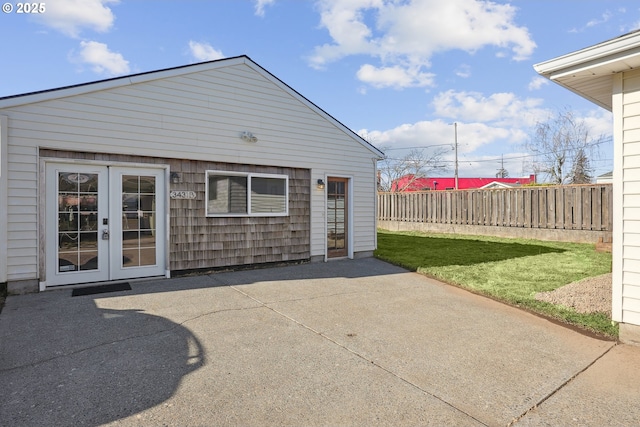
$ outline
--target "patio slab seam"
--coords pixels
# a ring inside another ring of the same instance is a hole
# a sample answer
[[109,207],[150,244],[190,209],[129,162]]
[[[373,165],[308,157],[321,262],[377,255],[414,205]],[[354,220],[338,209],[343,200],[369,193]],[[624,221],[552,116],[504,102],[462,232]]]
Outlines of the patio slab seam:
[[69,352],[33,362],[4,369],[0,368],[0,373],[10,372],[21,369],[35,367],[55,360],[72,356],[84,353],[84,352],[91,351],[98,348],[120,343],[141,338],[146,338],[173,331],[179,326],[177,324],[176,326],[168,329],[164,329],[145,334],[136,335],[97,344],[92,346],[86,347]]
[[[266,303],[262,302],[258,300],[254,299],[257,302],[261,304],[271,304],[293,302],[305,301],[309,301],[340,296],[360,294],[385,293],[389,293],[394,292],[401,290],[415,289],[419,289],[421,286],[409,286],[401,288],[399,287],[391,290],[387,289],[375,290],[362,290],[345,292],[341,292],[331,293],[306,297],[300,297],[285,299],[273,300]],[[249,294],[245,294],[244,292],[240,292],[246,296],[253,299]],[[233,288],[236,286],[243,286],[241,285],[228,285]]]
[[526,417],[530,412],[538,408],[546,401],[552,397],[576,379],[611,351],[615,347],[617,346],[617,342],[610,346],[603,353],[598,356],[583,368],[546,395],[520,415],[516,417],[510,422],[506,425],[509,427],[516,425],[519,421]]
[[430,396],[446,405],[456,411],[485,426],[489,425],[471,414],[457,407],[440,396],[426,390],[418,385],[399,375],[378,363],[366,357],[360,353],[338,342],[327,335],[299,321],[269,305],[236,288],[235,286],[231,286],[231,288],[260,304],[280,316],[315,334],[370,364],[414,388],[424,394]]

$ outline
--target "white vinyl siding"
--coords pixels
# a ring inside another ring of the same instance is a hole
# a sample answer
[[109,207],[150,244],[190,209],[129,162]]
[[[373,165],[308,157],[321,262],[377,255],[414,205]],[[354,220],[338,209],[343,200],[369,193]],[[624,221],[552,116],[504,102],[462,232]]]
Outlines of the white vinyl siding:
[[0,115],[0,283],[5,283],[7,280],[7,267],[8,247],[7,243],[8,221],[8,131],[8,117]]
[[25,280],[37,278],[33,273],[37,270],[38,250],[38,238],[37,215],[38,211],[37,194],[37,151],[36,147],[23,146],[12,144],[12,133],[11,120],[9,120],[9,134],[7,175],[8,181],[7,220],[7,247],[8,251],[7,260],[7,280]]
[[[619,321],[640,326],[640,72],[633,71],[622,74],[618,83],[620,95],[614,97],[614,117],[616,112],[621,113],[614,126],[614,132],[619,141],[616,145],[615,159],[619,168],[615,190],[619,192],[620,205],[614,207],[614,228],[618,228],[618,235],[621,239],[620,251],[614,253],[614,257],[618,262],[614,262],[614,302],[613,319]],[[615,105],[615,100],[620,100],[621,106]]]
[[[0,101],[0,114],[9,117],[8,236],[8,280],[37,279],[38,228],[37,223],[38,202],[37,193],[38,148],[43,148],[87,152],[123,154],[311,169],[311,256],[324,255],[325,242],[324,223],[324,192],[316,190],[315,182],[326,175],[348,175],[353,177],[354,251],[372,251],[375,245],[375,172],[373,160],[377,154],[358,140],[330,117],[320,111],[256,65],[241,58],[216,65],[206,64],[183,70],[162,72],[92,85],[56,91]],[[251,131],[258,139],[255,143],[243,141],[240,136],[243,131]]]

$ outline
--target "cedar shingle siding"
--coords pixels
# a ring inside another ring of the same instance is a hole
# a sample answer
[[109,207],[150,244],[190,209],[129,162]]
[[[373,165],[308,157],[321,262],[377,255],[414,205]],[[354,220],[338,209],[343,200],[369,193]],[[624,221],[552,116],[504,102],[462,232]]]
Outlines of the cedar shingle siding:
[[[174,271],[287,261],[306,260],[310,258],[310,169],[275,167],[137,156],[72,152],[40,149],[40,157],[92,160],[170,165],[170,171],[180,173],[180,183],[170,183],[169,190],[192,191],[196,193],[196,199],[170,199],[170,241],[169,246],[170,270]],[[272,217],[253,216],[249,217],[207,217],[205,211],[206,198],[205,183],[207,170],[288,175],[289,179],[289,215]]]

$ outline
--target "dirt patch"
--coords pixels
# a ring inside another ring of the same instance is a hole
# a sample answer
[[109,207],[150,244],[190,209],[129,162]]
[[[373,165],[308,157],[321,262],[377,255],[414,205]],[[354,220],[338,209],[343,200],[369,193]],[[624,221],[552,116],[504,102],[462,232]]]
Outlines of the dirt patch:
[[612,275],[609,273],[602,275],[589,278],[568,284],[553,291],[540,293],[536,294],[535,298],[538,300],[574,309],[580,313],[589,313],[602,312],[611,317],[612,294]]

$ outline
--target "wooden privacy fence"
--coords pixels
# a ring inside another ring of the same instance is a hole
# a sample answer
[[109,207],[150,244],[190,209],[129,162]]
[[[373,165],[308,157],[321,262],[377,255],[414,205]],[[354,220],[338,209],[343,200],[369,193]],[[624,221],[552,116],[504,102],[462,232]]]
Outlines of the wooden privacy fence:
[[612,184],[591,184],[589,185],[561,186],[521,187],[505,189],[483,189],[394,193],[378,193],[378,220],[383,221],[511,227],[569,230],[612,231]]

